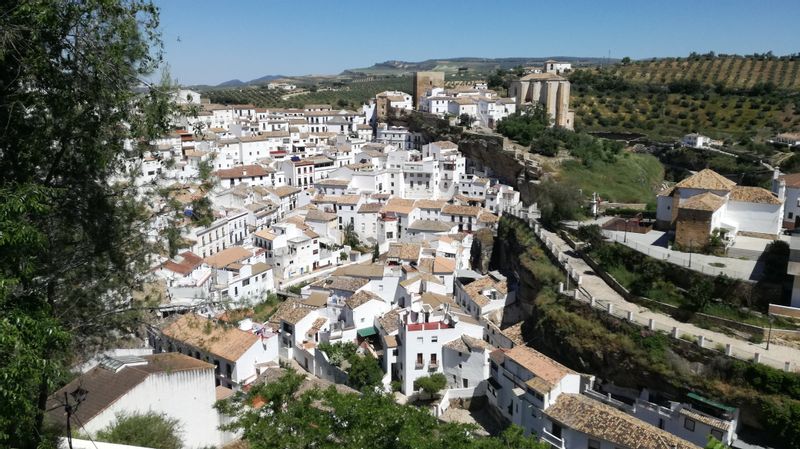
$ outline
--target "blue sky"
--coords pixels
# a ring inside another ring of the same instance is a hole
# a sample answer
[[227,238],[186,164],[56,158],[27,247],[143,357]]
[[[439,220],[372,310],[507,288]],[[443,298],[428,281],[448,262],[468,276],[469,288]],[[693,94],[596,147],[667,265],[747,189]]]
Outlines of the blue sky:
[[494,1],[404,0],[387,1],[337,0],[296,0],[292,1],[252,0],[155,0],[161,9],[161,21],[167,59],[173,76],[183,84],[215,84],[235,78],[247,81],[268,74],[302,75],[307,74],[334,74],[348,68],[363,67],[391,59],[414,61],[429,59],[467,56],[482,57],[597,56],[644,58],[658,56],[686,56],[692,51],[742,54],[772,50],[776,54],[800,52],[800,0],[705,0],[573,1],[501,0]]

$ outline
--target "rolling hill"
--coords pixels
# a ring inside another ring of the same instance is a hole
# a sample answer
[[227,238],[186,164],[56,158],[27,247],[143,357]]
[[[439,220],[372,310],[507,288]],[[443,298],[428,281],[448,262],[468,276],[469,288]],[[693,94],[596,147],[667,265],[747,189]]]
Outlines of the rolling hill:
[[667,84],[678,81],[696,81],[705,85],[721,84],[729,88],[742,89],[749,89],[759,83],[770,83],[780,89],[800,89],[800,57],[790,56],[779,57],[727,56],[709,56],[682,58],[668,58],[637,61],[625,65],[616,64],[611,72],[631,82],[649,84]]

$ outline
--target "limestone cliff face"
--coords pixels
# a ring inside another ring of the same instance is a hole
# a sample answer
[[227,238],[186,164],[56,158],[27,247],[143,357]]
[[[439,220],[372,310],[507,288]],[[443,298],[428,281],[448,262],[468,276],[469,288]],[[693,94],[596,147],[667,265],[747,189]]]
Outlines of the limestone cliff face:
[[532,166],[526,166],[524,160],[519,159],[518,154],[514,151],[505,150],[503,136],[466,132],[458,139],[459,150],[479,169],[488,168],[494,177],[520,191],[523,203],[529,206],[533,201],[533,185],[531,181],[539,178],[539,170]]
[[472,268],[485,274],[489,271],[490,267],[489,267],[494,249],[494,236],[492,231],[486,228],[482,228],[476,232],[473,237],[473,241],[471,249]]
[[531,163],[525,161],[525,152],[522,148],[514,149],[505,149],[504,138],[496,134],[488,134],[466,131],[461,127],[449,125],[448,121],[429,114],[415,112],[410,114],[390,119],[389,125],[404,126],[421,135],[423,143],[441,140],[450,140],[459,145],[459,150],[479,169],[488,168],[492,176],[513,187],[520,192],[522,201],[526,205],[533,203],[534,180],[539,179],[541,171]]

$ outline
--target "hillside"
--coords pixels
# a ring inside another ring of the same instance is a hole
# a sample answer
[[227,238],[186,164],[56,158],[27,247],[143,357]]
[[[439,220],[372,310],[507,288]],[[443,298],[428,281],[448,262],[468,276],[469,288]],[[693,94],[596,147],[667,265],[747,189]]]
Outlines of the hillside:
[[579,69],[569,76],[572,83],[572,106],[576,114],[576,127],[589,131],[618,131],[639,132],[655,139],[676,139],[689,132],[700,132],[719,139],[727,139],[732,143],[747,139],[762,142],[776,133],[800,129],[800,58],[767,59],[748,57],[695,57],[690,59],[675,58],[619,64],[601,69]]
[[210,89],[202,91],[203,95],[208,97],[213,103],[232,104],[253,104],[259,107],[273,107],[284,108],[301,107],[307,104],[330,104],[337,107],[354,109],[358,108],[377,93],[388,90],[399,90],[411,92],[412,84],[410,77],[390,77],[390,78],[339,80],[330,80],[316,83],[310,88],[289,92],[281,90],[271,90],[263,86],[244,86],[226,89]]
[[749,89],[760,83],[770,83],[780,89],[800,89],[800,57],[785,57],[779,58],[731,56],[718,57],[702,56],[685,58],[667,58],[633,62],[624,65],[616,64],[610,72],[631,82],[650,84],[667,84],[678,81],[696,81],[705,85],[714,85],[719,83],[729,88],[738,89]]
[[[355,68],[344,71],[341,75],[407,75],[417,71],[442,71],[448,74],[457,73],[461,67],[469,73],[484,76],[497,69],[508,69],[520,66],[540,66],[548,59],[570,62],[575,66],[589,66],[608,63],[607,59],[599,58],[563,56],[554,56],[550,57],[524,57],[502,58],[476,58],[466,57],[462,58],[432,59],[419,62],[395,61],[387,61],[363,68]],[[619,60],[609,60],[613,63]]]

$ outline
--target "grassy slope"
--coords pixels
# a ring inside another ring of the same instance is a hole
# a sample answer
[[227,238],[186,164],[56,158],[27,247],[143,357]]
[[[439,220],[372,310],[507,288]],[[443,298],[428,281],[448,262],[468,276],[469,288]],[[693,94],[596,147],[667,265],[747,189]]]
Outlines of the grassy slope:
[[664,179],[664,168],[653,155],[625,153],[613,164],[599,162],[588,168],[576,160],[563,162],[559,175],[559,180],[583,190],[584,194],[589,195],[593,192],[597,192],[603,199],[618,202],[651,203],[655,202],[655,191]]

